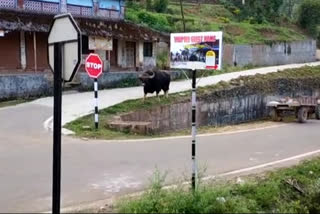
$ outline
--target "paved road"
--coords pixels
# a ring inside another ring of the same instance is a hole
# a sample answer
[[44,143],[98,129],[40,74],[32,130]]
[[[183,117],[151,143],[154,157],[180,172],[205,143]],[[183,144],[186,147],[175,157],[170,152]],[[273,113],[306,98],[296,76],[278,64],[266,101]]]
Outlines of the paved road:
[[[65,136],[63,137],[62,158],[62,205],[66,206],[103,199],[111,196],[143,189],[156,166],[162,171],[169,170],[168,181],[172,182],[175,178],[190,174],[190,138],[132,142],[125,142],[87,141]],[[28,212],[50,210],[51,202],[52,141],[52,134],[43,128],[43,122],[52,115],[52,109],[49,97],[31,103],[0,109],[0,153],[0,193],[0,212]],[[223,135],[199,137],[198,152],[200,166],[207,166],[207,175],[216,174],[285,158],[302,153],[320,149],[319,133],[320,121],[311,121],[306,124],[298,124],[294,123],[276,128],[227,135]],[[72,95],[73,100],[64,103],[68,115],[64,121],[69,120],[83,112],[78,111],[74,116],[67,111],[81,108],[89,97],[88,93],[84,93],[82,99],[80,95]],[[133,89],[116,89],[103,91],[102,93],[118,92],[114,96],[103,104],[109,105],[127,97]],[[202,80],[202,84],[213,81],[210,77]],[[188,84],[178,82],[182,85],[188,86]],[[228,78],[224,76],[220,78]]]
[[[94,106],[93,99],[93,92],[85,92],[87,93],[67,94],[64,95],[62,101],[63,105],[63,109],[62,124],[65,124],[76,119],[76,118],[93,113]],[[220,75],[203,78],[198,82],[197,86],[204,86],[218,83],[220,81],[228,81],[234,78],[241,76],[246,76],[258,74],[264,74],[278,71],[279,70],[283,70],[289,68],[296,68],[301,67],[307,65],[312,66],[316,66],[320,65],[320,62],[312,62],[314,63],[295,64],[276,66],[254,69],[249,70],[240,72],[229,73]],[[99,92],[99,108],[105,108],[111,106],[129,99],[134,99],[143,97],[143,93],[141,87],[134,87],[132,88],[124,88],[120,89],[104,90]],[[170,93],[180,92],[181,91],[190,90],[191,86],[191,81],[179,81],[177,82],[172,82],[170,86]],[[39,99],[33,102],[35,104],[42,105],[48,107],[53,107],[53,100],[52,96],[47,98]],[[48,123],[46,125],[48,129],[52,129],[52,117],[49,117]]]

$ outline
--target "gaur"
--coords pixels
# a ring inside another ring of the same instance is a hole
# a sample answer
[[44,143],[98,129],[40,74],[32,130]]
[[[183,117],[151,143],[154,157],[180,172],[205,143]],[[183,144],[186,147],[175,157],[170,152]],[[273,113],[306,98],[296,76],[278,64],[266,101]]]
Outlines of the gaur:
[[151,70],[144,72],[138,76],[143,85],[144,89],[144,100],[146,97],[148,92],[149,93],[153,94],[152,93],[156,92],[156,95],[159,99],[159,96],[158,96],[161,90],[163,90],[167,98],[168,96],[168,92],[171,79],[171,78],[170,74],[164,71],[149,71]]

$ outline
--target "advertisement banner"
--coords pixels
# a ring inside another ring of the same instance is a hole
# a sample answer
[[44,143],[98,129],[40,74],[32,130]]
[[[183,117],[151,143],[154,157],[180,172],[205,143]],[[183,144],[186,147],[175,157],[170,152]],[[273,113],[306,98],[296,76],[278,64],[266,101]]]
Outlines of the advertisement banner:
[[89,36],[89,50],[112,50],[113,42],[112,43],[112,38],[106,38],[93,36]]
[[222,32],[199,32],[197,33],[172,33],[170,40],[170,68],[189,69],[221,69],[222,57]]

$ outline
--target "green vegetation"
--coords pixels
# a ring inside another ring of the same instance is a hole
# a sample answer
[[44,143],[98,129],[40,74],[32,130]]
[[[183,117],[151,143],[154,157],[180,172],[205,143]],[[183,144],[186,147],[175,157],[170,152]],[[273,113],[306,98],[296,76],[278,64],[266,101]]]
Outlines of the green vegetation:
[[[305,38],[303,34],[289,19],[281,18],[280,10],[284,11],[288,7],[283,8],[283,4],[279,4],[280,0],[272,0],[273,4],[261,4],[260,0],[251,1],[247,0],[247,5],[235,4],[242,1],[229,1],[225,0],[218,4],[201,4],[197,5],[191,4],[183,4],[187,32],[210,31],[218,31],[222,30],[224,33],[224,39],[226,43],[243,44],[269,44],[276,41],[292,41],[301,40]],[[183,26],[179,4],[170,3],[167,9],[165,9],[160,13],[156,13],[153,5],[158,1],[147,1],[145,5],[130,1],[126,10],[126,19],[152,28],[164,32],[183,32]]]
[[13,106],[23,103],[28,102],[33,100],[31,99],[27,99],[29,100],[23,99],[16,99],[16,100],[0,101],[0,108],[4,107]]
[[[222,81],[214,85],[198,88],[198,99],[202,99],[204,97],[214,99],[239,96],[245,96],[258,93],[265,94],[271,94],[279,91],[286,92],[291,92],[297,90],[309,90],[313,88],[320,88],[320,66],[314,67],[304,66],[306,67],[295,69],[290,69],[264,75],[258,74],[254,76],[243,76],[228,82]],[[148,97],[144,103],[141,99],[129,100],[124,102],[107,108],[100,111],[100,122],[102,125],[98,131],[95,131],[94,126],[94,115],[89,115],[78,119],[66,125],[65,127],[75,132],[77,136],[90,138],[111,139],[127,139],[129,138],[156,137],[155,135],[145,136],[137,135],[115,131],[107,128],[106,125],[109,120],[116,115],[144,109],[147,110],[160,105],[169,105],[173,103],[183,102],[190,99],[190,91],[187,91],[171,94],[168,98],[161,97],[161,104],[156,97]],[[172,135],[182,135],[186,133],[182,131],[180,132],[172,133]],[[203,132],[207,132],[206,127],[202,127]],[[227,70],[224,72],[228,72],[231,70]],[[206,73],[199,74],[200,76]]]
[[233,181],[215,182],[207,184],[200,184],[195,192],[191,191],[184,186],[180,186],[174,189],[162,189],[165,177],[156,172],[152,182],[150,188],[141,196],[130,199],[126,199],[119,201],[114,211],[121,213],[320,213],[320,207],[319,203],[320,199],[320,157],[312,160],[306,161],[294,167],[279,170],[267,173],[263,176],[250,177],[244,178],[244,183],[237,183]]
[[157,68],[166,70],[167,69],[170,67],[169,54],[170,53],[166,50],[167,51],[162,51],[162,52],[157,54],[156,61]]
[[301,5],[299,13],[299,22],[302,27],[308,30],[309,33],[320,41],[320,1],[318,0],[304,0],[302,4]]

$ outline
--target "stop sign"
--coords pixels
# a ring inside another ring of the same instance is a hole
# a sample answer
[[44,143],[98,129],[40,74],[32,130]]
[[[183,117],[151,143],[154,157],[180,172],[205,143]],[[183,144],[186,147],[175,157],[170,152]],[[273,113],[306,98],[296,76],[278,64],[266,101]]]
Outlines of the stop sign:
[[103,64],[102,60],[100,59],[99,55],[91,53],[86,59],[85,64],[85,69],[90,77],[93,78],[97,78],[102,74]]

